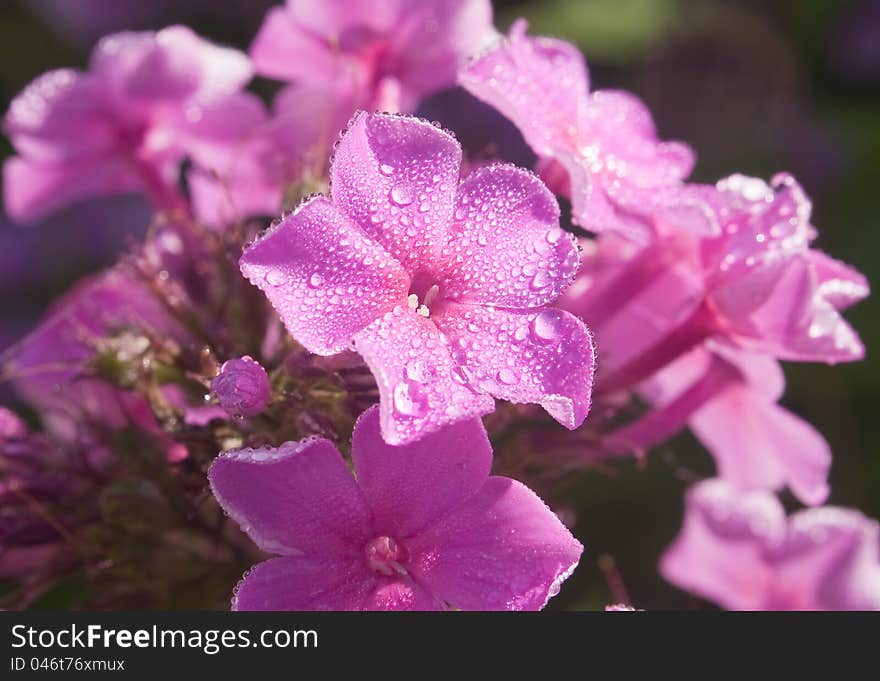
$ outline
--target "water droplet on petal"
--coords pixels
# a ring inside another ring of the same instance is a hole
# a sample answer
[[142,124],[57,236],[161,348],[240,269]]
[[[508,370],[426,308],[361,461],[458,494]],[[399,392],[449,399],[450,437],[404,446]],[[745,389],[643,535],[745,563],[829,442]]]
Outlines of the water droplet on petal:
[[403,416],[415,417],[424,415],[427,411],[427,400],[422,390],[417,384],[407,381],[403,381],[395,386],[393,393],[393,404],[396,411]]
[[412,203],[413,198],[411,192],[404,185],[394,185],[390,192],[390,198],[393,203],[399,206],[406,206]]
[[539,339],[546,342],[550,342],[558,340],[562,333],[564,315],[559,309],[548,308],[537,315],[532,322],[532,333]]
[[511,385],[516,383],[520,379],[511,369],[504,368],[499,371],[497,375],[497,380],[504,384]]
[[392,166],[388,164],[381,164],[379,168],[380,172],[384,175],[389,176],[393,174],[394,170]]
[[281,286],[287,282],[287,275],[283,270],[277,269],[271,269],[266,272],[265,277],[266,282],[273,286]]
[[319,273],[315,272],[311,276],[309,280],[309,285],[314,288],[319,288],[325,281],[323,276]]

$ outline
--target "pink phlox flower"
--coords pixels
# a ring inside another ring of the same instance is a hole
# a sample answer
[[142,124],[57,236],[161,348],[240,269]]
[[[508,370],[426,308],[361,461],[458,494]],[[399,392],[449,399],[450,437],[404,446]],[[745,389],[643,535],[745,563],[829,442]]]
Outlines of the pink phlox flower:
[[461,147],[451,135],[420,119],[392,115],[358,113],[337,146],[331,165],[331,195],[311,197],[250,246],[241,258],[241,272],[267,295],[292,336],[313,353],[327,356],[352,347],[365,358],[379,385],[383,432],[389,444],[404,444],[453,422],[494,410],[494,397],[522,403],[539,403],[565,427],[576,428],[589,410],[593,365],[592,341],[586,326],[572,314],[548,307],[574,277],[579,261],[575,240],[558,226],[559,209],[554,197],[533,174],[510,165],[483,167],[460,182]]
[[491,3],[487,0],[395,0],[379,3],[362,0],[288,0],[284,7],[271,8],[249,51],[260,75],[313,87],[340,86],[345,92],[356,91],[355,108],[413,112],[419,99],[455,84],[456,69],[469,57],[494,37]]
[[12,102],[3,124],[18,154],[4,162],[4,193],[7,212],[17,219],[32,221],[79,199],[129,192],[145,192],[162,208],[182,208],[182,200],[175,190],[181,162],[186,156],[209,168],[239,142],[246,129],[266,116],[260,101],[242,90],[253,73],[248,57],[239,51],[212,45],[181,25],[154,32],[125,32],[104,37],[93,51],[87,72],[65,69],[47,72],[28,85]]
[[476,97],[492,105],[514,122],[536,154],[543,159],[542,173],[560,191],[572,197],[572,217],[578,225],[596,232],[615,231],[642,242],[651,239],[651,231],[639,215],[631,214],[630,209],[648,203],[661,205],[669,200],[693,167],[695,155],[683,143],[659,141],[651,114],[640,100],[627,92],[603,90],[590,93],[589,75],[580,51],[571,43],[551,38],[526,36],[527,22],[520,20],[513,24],[508,35],[459,72],[459,83]]
[[661,559],[660,570],[664,577],[677,586],[732,610],[880,610],[880,525],[855,510],[833,507],[825,507],[802,510],[788,517],[777,498],[766,491],[743,492],[721,480],[708,480],[688,490],[684,524],[680,534]]
[[230,450],[219,456],[207,473],[218,502],[264,551],[279,555],[253,567],[237,586],[231,607],[236,610],[541,610],[575,568],[583,548],[533,492],[515,480],[490,475],[492,451],[481,422],[475,419],[457,423],[410,445],[390,446],[381,437],[378,408],[362,413],[355,427],[352,446],[354,478],[339,453],[328,440],[314,439],[286,443],[278,448]]

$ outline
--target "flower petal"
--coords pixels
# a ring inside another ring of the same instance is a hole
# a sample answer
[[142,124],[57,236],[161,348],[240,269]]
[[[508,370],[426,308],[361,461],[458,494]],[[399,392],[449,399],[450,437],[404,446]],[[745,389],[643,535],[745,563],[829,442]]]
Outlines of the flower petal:
[[590,332],[578,318],[567,312],[554,308],[525,312],[519,312],[480,306],[449,303],[437,318],[437,325],[447,337],[455,359],[468,375],[470,383],[498,398],[520,403],[538,403],[564,426],[572,430],[581,424],[589,411],[594,368],[594,349]]
[[481,488],[489,476],[492,460],[492,451],[484,428],[478,419],[471,419],[450,425],[411,444],[391,447],[381,438],[379,409],[374,407],[360,416],[355,427],[352,446],[355,469],[360,487],[373,512],[375,534],[392,536],[401,539],[414,535],[426,526],[437,521]]
[[583,547],[575,540],[553,512],[529,489],[517,481],[500,477],[491,477],[481,489],[457,510],[410,542],[411,562],[414,577],[453,607],[468,610],[541,610],[577,566]]
[[772,582],[772,571],[763,558],[765,547],[783,539],[786,529],[785,511],[775,496],[765,491],[744,493],[719,480],[710,480],[692,487],[687,493],[684,525],[678,537],[661,558],[660,571],[663,577],[678,587],[713,601],[730,610],[763,610],[765,596]]
[[535,175],[511,165],[496,165],[479,169],[467,177],[459,188],[454,216],[442,257],[452,267],[441,280],[440,289],[444,297],[465,302],[475,302],[515,308],[539,307],[557,298],[573,279],[580,262],[575,238],[559,228],[559,208],[555,198]]
[[459,83],[476,97],[491,105],[516,124],[533,150],[541,156],[554,157],[558,151],[570,146],[579,121],[588,107],[589,78],[583,56],[575,46],[564,41],[549,38],[525,36],[527,24],[522,19],[512,26],[508,37],[470,63],[459,75]]
[[355,348],[364,358],[373,373],[380,391],[380,417],[383,437],[390,445],[400,445],[412,442],[449,424],[493,411],[494,401],[491,396],[471,387],[453,361],[434,323],[409,309],[400,306],[355,335]]
[[3,166],[3,187],[4,205],[9,215],[15,219],[25,221],[35,221],[71,203],[97,196],[109,196],[139,191],[141,183],[129,164],[122,159],[106,158],[96,158],[51,162],[36,162],[24,157],[17,156],[5,159]]
[[108,82],[119,95],[127,99],[147,101],[171,100],[194,97],[204,101],[242,89],[252,77],[253,69],[246,55],[237,50],[213,44],[201,38],[186,26],[176,25],[158,31],[122,32],[105,36],[98,44],[90,57],[90,70]]
[[[876,520],[867,518],[857,511],[832,506],[801,511],[791,516],[786,541],[771,552],[770,557],[777,564],[778,582],[783,598],[778,607],[788,609],[794,607],[813,610],[854,610],[859,611],[880,610],[880,528]],[[789,594],[796,596],[793,603],[784,599]]]
[[803,503],[814,505],[822,504],[829,495],[828,475],[831,463],[831,451],[825,439],[808,423],[746,386],[730,388],[701,408],[691,418],[690,425],[695,434],[712,453],[717,462],[720,477],[742,489],[779,490],[787,485]]
[[346,560],[324,556],[283,556],[259,563],[246,573],[236,588],[231,607],[236,611],[289,611],[436,610],[442,605],[411,580],[382,578],[368,569],[363,557]]
[[97,79],[92,76],[69,69],[58,69],[44,73],[29,84],[12,102],[4,121],[4,131],[10,138],[17,151],[35,161],[63,160],[84,156],[95,156],[111,150],[116,142],[115,132],[110,124],[107,96]]
[[322,555],[329,559],[340,561],[344,558],[362,557],[363,547],[369,539],[369,510],[357,485],[340,454],[329,441],[321,439],[308,439],[298,442],[287,442],[277,449],[269,448],[230,450],[220,455],[209,468],[208,477],[213,493],[222,507],[263,551],[288,555],[304,554],[312,556]]
[[305,202],[245,250],[240,261],[241,272],[266,294],[293,337],[314,353],[324,355],[334,354],[348,347],[353,336],[405,297],[410,281],[398,263],[379,245],[368,238],[325,197],[319,196]]
[[358,112],[339,142],[331,164],[331,192],[334,203],[370,236],[385,247],[411,273],[436,265],[452,216],[462,157],[461,147],[452,135],[420,119],[390,115]]
[[329,48],[327,40],[293,21],[285,8],[273,7],[268,12],[249,50],[251,57],[258,72],[267,77],[291,81],[324,83],[331,82],[340,69],[341,59]]
[[816,272],[818,283],[818,294],[832,305],[836,310],[843,310],[865,298],[870,294],[870,288],[867,279],[858,271],[818,250],[812,249],[807,254]]

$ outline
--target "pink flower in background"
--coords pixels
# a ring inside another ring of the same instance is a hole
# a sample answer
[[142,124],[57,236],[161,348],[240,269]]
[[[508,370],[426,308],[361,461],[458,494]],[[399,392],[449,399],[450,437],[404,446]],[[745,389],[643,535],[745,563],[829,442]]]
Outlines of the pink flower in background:
[[690,172],[694,163],[693,151],[680,142],[659,142],[650,113],[635,96],[621,91],[590,91],[589,77],[581,52],[571,43],[549,38],[526,37],[527,22],[520,20],[513,24],[507,37],[459,72],[459,83],[477,97],[495,107],[516,124],[531,147],[544,161],[544,171],[557,187],[571,196],[574,222],[595,232],[614,231],[641,241],[651,238],[650,230],[638,216],[630,214],[630,207],[660,201],[660,195],[675,190]]
[[181,25],[155,32],[121,33],[105,37],[93,51],[87,73],[64,68],[42,74],[12,101],[3,126],[18,154],[4,162],[4,198],[8,213],[16,219],[32,221],[79,199],[130,192],[145,192],[161,208],[182,208],[184,204],[176,189],[180,164],[186,155],[210,167],[264,114],[259,99],[240,91],[252,77],[252,67],[243,53],[209,44]]
[[334,90],[329,83],[321,87],[291,85],[280,91],[274,101],[272,115],[253,122],[248,134],[241,135],[240,144],[233,144],[225,149],[231,153],[217,156],[209,167],[195,166],[187,175],[195,215],[207,225],[221,227],[251,216],[275,216],[281,213],[285,193],[299,182],[305,188],[297,193],[311,193],[312,187],[324,182],[327,161],[333,144],[348,122],[355,107],[352,93],[344,93],[338,83]]
[[4,359],[4,372],[13,379],[17,394],[32,407],[42,411],[44,424],[53,434],[66,440],[75,439],[93,424],[112,429],[122,428],[133,422],[155,430],[154,419],[143,398],[132,392],[123,390],[96,374],[95,359],[102,352],[126,363],[135,362],[153,341],[186,343],[190,338],[188,331],[168,313],[146,284],[125,267],[118,266],[102,274],[85,280],[59,300],[43,321],[25,338],[8,351]]
[[407,443],[453,422],[492,411],[495,397],[516,402],[539,403],[567,428],[576,428],[588,413],[594,353],[588,329],[573,315],[545,306],[562,292],[576,273],[579,260],[575,242],[558,226],[559,210],[555,199],[534,175],[510,165],[480,168],[460,183],[461,147],[451,135],[422,120],[400,116],[359,113],[338,145],[331,165],[331,196],[310,198],[244,252],[241,271],[266,294],[294,338],[315,354],[330,355],[354,346],[370,366],[380,389],[383,435],[391,444]]
[[449,607],[466,610],[541,610],[576,566],[583,548],[536,495],[517,481],[489,475],[493,455],[485,432],[478,419],[458,423],[408,446],[394,447],[383,442],[376,407],[361,415],[354,430],[352,449],[355,477],[329,440],[317,439],[289,442],[276,449],[228,450],[213,463],[208,475],[216,499],[264,551],[280,555],[253,567],[240,582],[233,600],[233,610],[441,610]]
[[853,510],[830,507],[802,510],[787,518],[781,504],[772,494],[765,492],[742,493],[721,480],[709,480],[688,490],[684,526],[678,538],[662,557],[660,568],[665,578],[677,586],[732,610],[880,610],[880,528],[876,522]]
[[228,360],[222,365],[219,375],[214,378],[211,385],[211,392],[225,411],[234,416],[255,416],[265,409],[271,397],[271,387],[268,375],[263,367],[249,355],[244,357]]
[[709,341],[704,347],[687,354],[661,371],[639,389],[651,401],[654,412],[619,434],[639,440],[645,446],[658,443],[686,424],[713,455],[717,464],[718,476],[735,488],[746,491],[755,489],[780,490],[787,486],[805,504],[818,505],[826,500],[830,491],[828,477],[832,456],[827,442],[810,424],[777,404],[784,392],[785,380],[779,364],[771,358],[734,349]]
[[419,99],[455,84],[456,69],[495,36],[489,0],[396,0],[378,3],[361,0],[288,0],[285,5],[270,10],[250,50],[257,71],[264,76],[311,86],[339,85],[343,91],[356,91],[355,108],[412,111]]

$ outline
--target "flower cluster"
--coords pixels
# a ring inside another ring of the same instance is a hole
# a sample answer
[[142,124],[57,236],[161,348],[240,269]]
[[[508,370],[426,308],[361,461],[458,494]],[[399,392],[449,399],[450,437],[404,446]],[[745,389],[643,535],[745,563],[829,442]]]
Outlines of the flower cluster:
[[[880,609],[880,528],[856,511],[825,506],[832,449],[812,426],[779,405],[785,382],[779,360],[837,363],[862,359],[865,349],[840,312],[869,294],[860,273],[815,248],[810,200],[794,177],[781,172],[769,181],[734,174],[708,185],[687,181],[696,157],[685,143],[660,140],[648,108],[629,92],[593,90],[581,52],[564,40],[530,36],[522,19],[505,36],[495,31],[488,0],[397,2],[291,0],[269,12],[248,53],[210,44],[185,27],[107,36],[96,47],[86,71],[56,70],[38,77],[11,104],[3,124],[16,152],[3,166],[6,211],[26,223],[81,200],[135,191],[149,198],[156,212],[146,236],[107,270],[87,278],[56,303],[34,330],[2,355],[3,374],[32,423],[0,409],[0,576],[15,583],[0,599],[10,607],[24,607],[66,580],[87,583],[74,607],[133,608],[224,607],[242,610],[541,610],[577,567],[583,550],[562,490],[573,475],[647,453],[688,427],[714,456],[716,476],[688,490],[683,530],[659,561],[660,574],[679,588],[730,609]],[[514,125],[538,158],[532,169],[510,164],[503,148],[464,145],[449,122],[412,117],[429,96],[456,87]],[[270,105],[245,89],[254,74],[285,82]],[[787,516],[775,494],[787,489],[808,508]],[[633,610],[641,604],[622,602],[606,610]]]

